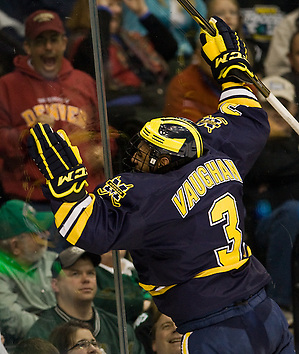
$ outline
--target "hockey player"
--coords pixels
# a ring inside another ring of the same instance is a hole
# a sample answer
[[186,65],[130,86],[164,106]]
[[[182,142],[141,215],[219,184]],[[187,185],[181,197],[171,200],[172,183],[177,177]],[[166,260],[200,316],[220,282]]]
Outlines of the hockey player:
[[270,280],[269,275],[244,242],[244,208],[242,200],[243,180],[265,144],[269,133],[269,126],[267,117],[253,93],[243,85],[242,75],[254,75],[246,58],[246,47],[222,20],[216,17],[209,21],[216,31],[215,38],[202,31],[203,56],[210,65],[215,79],[223,85],[218,111],[195,124],[187,119],[168,117],[154,119],[146,123],[128,151],[133,169],[145,173],[123,173],[99,185],[92,194],[87,194],[84,187],[87,173],[76,147],[72,145],[63,131],[53,132],[48,126],[39,124],[32,129],[29,145],[31,155],[46,178],[47,184],[45,192],[50,199],[59,232],[69,242],[92,252],[101,254],[110,250],[127,249],[131,254],[143,288],[150,292],[159,310],[174,320],[178,331],[183,334],[182,353],[251,353],[294,353],[293,337],[288,330],[288,325],[278,305],[266,295],[264,288]]

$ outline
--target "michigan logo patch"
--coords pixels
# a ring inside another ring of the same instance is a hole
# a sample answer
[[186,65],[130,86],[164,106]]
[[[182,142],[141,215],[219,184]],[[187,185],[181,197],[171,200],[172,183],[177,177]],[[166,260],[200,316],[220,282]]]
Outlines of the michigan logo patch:
[[227,120],[221,117],[215,117],[211,115],[208,116],[200,120],[197,124],[198,126],[202,126],[206,128],[208,131],[208,133],[213,133],[211,132],[215,129],[221,128],[222,124],[226,125],[228,124]]
[[109,195],[111,198],[112,204],[116,207],[121,207],[120,200],[126,196],[128,190],[135,186],[132,184],[126,184],[121,182],[121,176],[117,176],[112,179],[106,181],[105,185],[103,188],[99,188],[97,191],[100,196]]

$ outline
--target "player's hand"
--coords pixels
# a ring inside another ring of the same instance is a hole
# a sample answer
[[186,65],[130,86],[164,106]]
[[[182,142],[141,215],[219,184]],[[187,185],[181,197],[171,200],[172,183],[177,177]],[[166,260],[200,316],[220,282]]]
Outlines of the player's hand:
[[55,133],[48,124],[43,125],[39,123],[30,129],[30,135],[28,139],[28,148],[29,154],[36,164],[46,179],[46,182],[52,195],[56,198],[62,198],[67,201],[71,202],[82,199],[86,194],[85,187],[87,184],[86,179],[88,174],[85,167],[82,162],[78,148],[72,145],[65,132],[62,129]]
[[201,30],[200,38],[202,45],[202,56],[211,67],[214,78],[220,83],[231,82],[231,81],[238,82],[246,82],[250,83],[250,77],[255,77],[247,57],[247,48],[236,32],[233,32],[227,24],[223,20],[216,16],[211,18],[209,22],[215,29],[216,35],[212,36],[202,29]]

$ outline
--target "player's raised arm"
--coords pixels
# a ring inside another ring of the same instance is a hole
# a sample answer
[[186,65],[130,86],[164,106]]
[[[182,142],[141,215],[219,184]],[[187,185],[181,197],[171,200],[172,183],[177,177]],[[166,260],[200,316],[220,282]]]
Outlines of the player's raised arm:
[[219,99],[218,112],[203,118],[197,122],[205,143],[220,151],[228,155],[236,161],[239,170],[243,177],[245,176],[265,144],[269,134],[269,125],[265,111],[261,109],[261,106],[253,91],[248,86],[248,77],[255,76],[247,59],[247,49],[245,44],[239,37],[237,33],[232,31],[224,21],[217,17],[212,17],[209,22],[214,29],[216,34],[213,36],[204,30],[201,30],[200,38],[202,45],[202,56],[210,66],[214,79],[222,85],[222,92]]

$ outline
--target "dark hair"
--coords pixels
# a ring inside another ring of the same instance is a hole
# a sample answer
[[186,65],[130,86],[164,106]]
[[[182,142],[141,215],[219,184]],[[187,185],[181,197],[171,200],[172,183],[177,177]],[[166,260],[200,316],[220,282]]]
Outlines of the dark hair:
[[74,338],[76,333],[78,329],[85,329],[90,330],[91,333],[93,333],[93,330],[91,326],[87,323],[82,321],[76,320],[71,320],[67,322],[54,328],[49,337],[49,341],[57,348],[58,348],[60,354],[66,354],[69,348],[73,346],[74,344]]
[[48,341],[44,339],[38,338],[28,338],[30,339],[25,339],[20,341],[16,346],[14,350],[14,354],[42,354],[40,353],[47,354],[59,354],[58,350],[53,344]]
[[152,321],[152,325],[151,329],[150,334],[152,341],[155,339],[156,335],[157,323],[160,318],[162,314],[158,309],[155,303],[152,300],[150,307],[150,314]]

